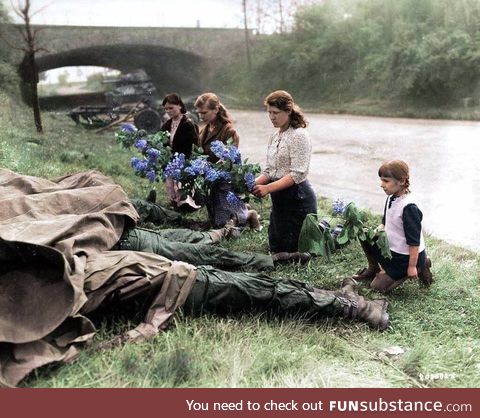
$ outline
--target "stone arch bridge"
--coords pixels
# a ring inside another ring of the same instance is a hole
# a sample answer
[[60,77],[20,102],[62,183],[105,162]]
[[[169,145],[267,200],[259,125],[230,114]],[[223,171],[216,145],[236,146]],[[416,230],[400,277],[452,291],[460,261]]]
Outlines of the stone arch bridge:
[[[142,67],[149,75],[156,86],[160,95],[172,91],[177,91],[184,95],[197,94],[202,91],[211,89],[215,71],[245,52],[245,35],[243,29],[191,28],[120,27],[56,26],[34,26],[38,31],[39,45],[45,48],[49,51],[37,53],[36,60],[39,72],[66,66],[86,66],[91,65],[109,67],[125,72]],[[25,62],[19,64],[19,71],[24,81],[27,81],[28,74],[25,70]],[[9,33],[17,33],[16,29]]]

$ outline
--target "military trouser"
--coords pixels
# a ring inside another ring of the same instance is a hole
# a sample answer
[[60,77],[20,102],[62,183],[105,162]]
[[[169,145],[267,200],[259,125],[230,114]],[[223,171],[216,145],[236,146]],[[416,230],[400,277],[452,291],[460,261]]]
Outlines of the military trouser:
[[[256,253],[252,254],[231,251],[224,248],[212,245],[213,241],[209,233],[205,232],[192,231],[187,229],[167,230],[153,231],[140,228],[133,228],[125,231],[119,243],[119,249],[148,252],[154,253],[165,257],[171,260],[181,261],[189,263],[197,266],[202,265],[211,265],[222,268],[229,269],[243,269],[266,270],[274,269],[272,257],[268,255],[260,254]],[[180,240],[184,242],[176,241],[172,241],[171,239]]]
[[336,295],[337,292],[317,289],[305,283],[292,280],[274,279],[264,274],[258,273],[225,272],[209,266],[199,266],[197,272],[197,278],[192,290],[185,303],[184,310],[188,313],[204,313],[267,312],[277,315],[300,316],[306,319],[314,319],[318,317],[326,317],[338,315],[345,315],[345,309],[350,307],[343,298]]
[[137,211],[140,217],[140,222],[151,222],[158,225],[167,224],[181,224],[183,219],[181,214],[169,209],[165,208],[161,206],[141,199],[130,199],[130,201]]

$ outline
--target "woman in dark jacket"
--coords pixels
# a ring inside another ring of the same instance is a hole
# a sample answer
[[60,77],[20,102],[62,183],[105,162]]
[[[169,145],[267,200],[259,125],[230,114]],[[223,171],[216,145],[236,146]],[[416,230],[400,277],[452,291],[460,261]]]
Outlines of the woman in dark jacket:
[[[178,94],[172,93],[164,97],[162,104],[169,118],[162,126],[160,130],[170,132],[170,145],[172,149],[172,154],[179,153],[183,153],[187,159],[191,157],[193,145],[198,143],[198,127],[192,120],[187,117],[186,112],[186,107]],[[176,207],[189,208],[194,210],[200,208],[189,195],[186,199],[182,200],[179,191],[179,186],[177,182],[171,178],[167,178],[166,183],[167,196],[171,204]]]
[[209,156],[208,161],[215,163],[219,159],[211,152],[210,147],[212,142],[218,140],[225,143],[230,139],[232,140],[232,145],[239,146],[239,136],[233,125],[233,119],[225,107],[214,93],[204,93],[198,97],[195,103],[196,110],[200,118],[205,124],[200,130],[199,139],[199,146],[203,148],[204,154]]
[[171,133],[170,144],[172,148],[172,154],[176,153],[183,153],[186,158],[190,158],[193,145],[198,143],[198,126],[190,119],[186,115],[187,111],[185,106],[179,95],[172,93],[164,97],[162,104],[169,118],[161,127],[161,131],[167,131]]

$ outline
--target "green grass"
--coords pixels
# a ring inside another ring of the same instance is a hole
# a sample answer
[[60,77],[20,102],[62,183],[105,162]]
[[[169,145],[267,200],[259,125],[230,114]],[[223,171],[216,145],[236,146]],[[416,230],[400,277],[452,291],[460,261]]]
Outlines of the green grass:
[[[371,330],[364,323],[343,321],[333,319],[316,323],[306,323],[300,320],[273,320],[254,314],[237,317],[200,316],[192,317],[179,314],[170,328],[147,343],[126,345],[107,351],[96,351],[95,345],[83,351],[77,361],[71,364],[45,367],[32,373],[22,384],[31,387],[480,387],[480,255],[448,244],[432,237],[426,237],[436,281],[430,289],[420,288],[416,283],[408,282],[389,296],[391,327],[382,333]],[[72,172],[88,169],[96,169],[112,177],[133,197],[143,197],[149,188],[145,181],[133,175],[129,165],[130,155],[118,147],[111,132],[98,135],[75,126],[64,114],[44,114],[45,134],[37,135],[32,125],[32,117],[28,110],[0,96],[0,165],[22,173],[51,178]],[[336,289],[343,277],[349,276],[364,265],[360,246],[355,244],[335,253],[329,263],[319,257],[306,266],[280,267],[271,275],[302,280],[329,289]],[[125,313],[124,317],[104,320],[101,324],[94,343],[100,342],[134,326],[141,318]],[[231,249],[267,252],[266,228],[260,233],[246,231],[238,241],[224,243]],[[382,350],[398,345],[405,350],[404,354],[388,357]],[[265,226],[269,210],[268,203],[258,207]],[[370,297],[379,297],[361,284],[360,293]],[[329,202],[322,199],[321,204],[324,209]],[[207,217],[202,210],[197,218]],[[379,220],[371,214],[371,223]]]

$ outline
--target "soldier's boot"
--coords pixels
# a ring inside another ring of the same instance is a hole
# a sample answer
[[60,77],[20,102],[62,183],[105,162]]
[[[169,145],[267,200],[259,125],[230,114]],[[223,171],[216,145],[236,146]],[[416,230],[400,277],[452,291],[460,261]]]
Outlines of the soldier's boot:
[[217,229],[212,230],[208,231],[213,243],[220,243],[224,239],[234,239],[240,237],[241,231],[236,225],[235,219],[230,219],[223,228]]
[[151,189],[146,198],[146,201],[152,203],[156,204],[157,194],[155,189]]
[[382,299],[370,300],[366,299],[362,296],[358,295],[357,290],[357,283],[355,279],[351,278],[347,278],[343,280],[341,290],[337,293],[337,297],[344,306],[344,317],[353,319],[357,317],[365,321],[373,328],[380,330],[385,330],[389,325],[389,315],[387,311],[388,303],[386,299]]

